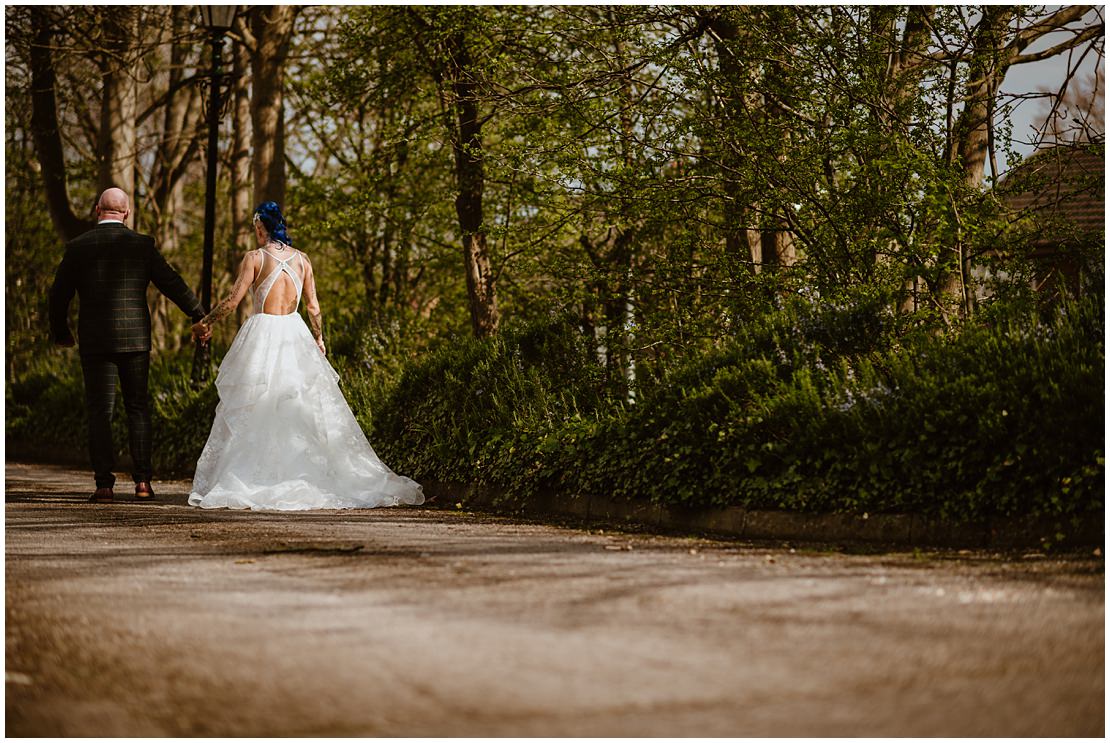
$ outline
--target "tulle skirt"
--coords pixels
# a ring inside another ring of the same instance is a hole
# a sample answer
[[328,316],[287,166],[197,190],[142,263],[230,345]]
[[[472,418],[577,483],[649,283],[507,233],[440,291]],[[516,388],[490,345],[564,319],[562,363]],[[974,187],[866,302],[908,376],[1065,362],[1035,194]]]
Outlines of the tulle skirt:
[[252,315],[239,330],[220,367],[216,380],[219,401],[210,435],[198,462],[189,503],[203,508],[286,510],[363,508],[424,503],[421,486],[409,478],[394,474],[375,454],[347,404],[338,385],[338,375],[318,349],[300,314],[270,315],[261,313]]

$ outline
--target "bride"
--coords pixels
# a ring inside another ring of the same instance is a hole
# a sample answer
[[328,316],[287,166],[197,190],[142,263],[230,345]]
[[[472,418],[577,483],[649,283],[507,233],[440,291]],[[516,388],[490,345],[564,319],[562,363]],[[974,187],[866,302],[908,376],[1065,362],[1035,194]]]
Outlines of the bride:
[[[198,461],[189,503],[203,508],[282,510],[357,508],[424,503],[421,486],[410,479],[393,473],[374,453],[338,387],[338,376],[327,360],[312,265],[304,253],[292,247],[279,206],[270,200],[256,208],[253,223],[259,248],[245,254],[230,295],[193,327],[194,335],[204,342],[211,336],[211,326],[232,312],[251,288],[255,311],[239,330],[222,363],[215,382],[220,399],[209,438]],[[308,327],[297,312],[303,294],[309,322]]]

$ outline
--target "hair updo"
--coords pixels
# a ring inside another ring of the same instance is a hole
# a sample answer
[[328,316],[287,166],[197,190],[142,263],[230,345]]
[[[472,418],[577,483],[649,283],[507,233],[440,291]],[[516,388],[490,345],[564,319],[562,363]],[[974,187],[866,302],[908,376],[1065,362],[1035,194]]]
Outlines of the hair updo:
[[259,205],[254,211],[254,220],[260,222],[271,238],[288,246],[292,247],[292,241],[286,230],[286,224],[279,205],[273,201],[266,201]]

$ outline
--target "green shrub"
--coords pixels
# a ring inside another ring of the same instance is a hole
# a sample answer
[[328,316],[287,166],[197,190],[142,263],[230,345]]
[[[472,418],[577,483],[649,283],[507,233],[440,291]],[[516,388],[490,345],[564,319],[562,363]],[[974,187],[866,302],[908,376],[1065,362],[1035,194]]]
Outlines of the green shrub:
[[401,462],[403,469],[414,477],[481,482],[497,482],[506,462],[514,461],[516,437],[557,429],[565,420],[592,413],[607,399],[603,371],[593,362],[582,336],[573,328],[561,322],[521,327],[484,342],[462,337],[409,366],[373,410],[374,444],[386,462]]
[[[1099,296],[1059,305],[1046,317],[993,307],[989,325],[967,325],[952,336],[898,327],[899,320],[878,305],[823,307],[799,303],[747,326],[731,342],[664,372],[639,387],[637,404],[627,404],[620,389],[612,387],[591,346],[573,324],[559,318],[511,329],[492,339],[455,338],[404,364],[388,357],[369,363],[354,341],[347,356],[333,357],[347,398],[377,451],[393,469],[417,479],[496,485],[518,504],[548,489],[694,507],[737,505],[760,509],[860,513],[916,513],[958,521],[1027,514],[1066,520],[1085,518],[1104,509],[1104,310]],[[188,359],[162,359],[151,372],[156,464],[159,474],[190,472],[207,438],[217,400],[212,384],[197,392],[188,382]],[[85,451],[85,427],[80,369],[67,367],[60,375],[45,371],[26,375],[6,388],[8,439]],[[123,409],[116,416],[117,442],[125,446]]]
[[[16,443],[15,451],[57,457],[63,453],[69,462],[87,462],[87,422],[81,366],[75,359],[72,364],[57,364],[57,369],[36,371],[9,385],[6,391],[6,436],[9,444]],[[175,357],[156,358],[151,368],[150,385],[154,469],[158,477],[190,475],[207,439],[217,401],[214,385],[206,385],[200,390],[194,390],[190,382],[191,352],[183,352]],[[127,422],[121,393],[117,395],[113,419],[113,436],[119,460],[127,453]]]
[[562,339],[541,353],[529,350],[529,334],[509,335],[488,342],[465,341],[410,368],[384,400],[374,429],[389,462],[418,478],[495,484],[522,500],[546,488],[696,507],[738,505],[754,508],[863,513],[912,512],[965,522],[993,515],[1039,514],[1067,519],[1103,509],[1103,316],[1100,302],[1062,306],[1048,323],[1018,317],[986,327],[969,325],[955,336],[896,332],[892,322],[852,334],[844,321],[853,311],[790,309],[746,329],[734,342],[674,370],[643,391],[638,405],[625,407],[601,386],[602,372],[568,326],[549,326],[539,337]]

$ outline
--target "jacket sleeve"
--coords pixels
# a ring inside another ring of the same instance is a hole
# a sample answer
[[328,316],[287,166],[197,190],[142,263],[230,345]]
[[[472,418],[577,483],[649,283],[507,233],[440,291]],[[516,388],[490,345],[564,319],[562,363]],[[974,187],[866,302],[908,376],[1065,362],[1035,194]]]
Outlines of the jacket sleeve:
[[151,280],[161,292],[191,318],[195,322],[199,321],[205,314],[199,300],[181,277],[165,260],[151,241],[150,250],[152,254],[151,261]]
[[70,343],[74,341],[73,336],[68,324],[69,306],[76,292],[77,278],[77,266],[71,249],[67,247],[65,254],[57,270],[49,294],[48,308],[50,329],[52,340],[56,343]]

